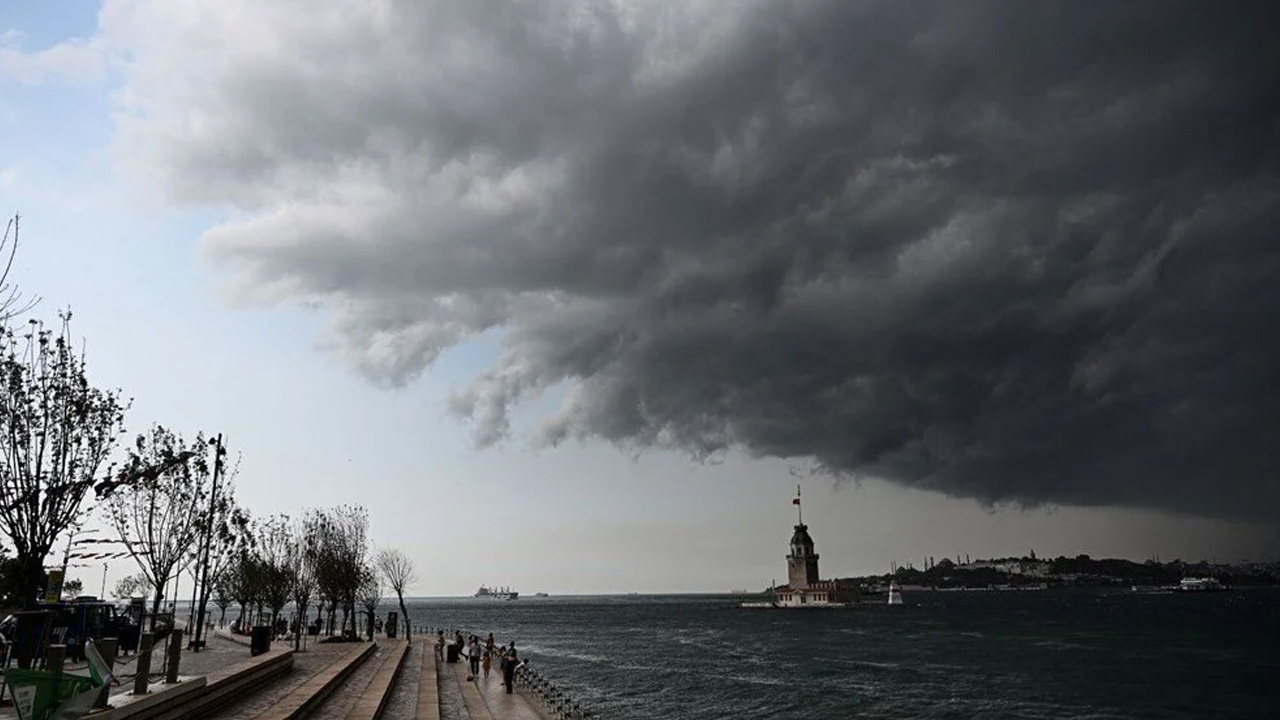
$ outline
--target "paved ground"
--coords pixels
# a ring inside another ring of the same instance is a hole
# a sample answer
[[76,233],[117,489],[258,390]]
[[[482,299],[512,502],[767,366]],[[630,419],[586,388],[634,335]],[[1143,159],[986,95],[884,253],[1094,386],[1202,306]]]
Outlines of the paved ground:
[[[215,635],[207,637],[207,645],[199,652],[193,652],[184,648],[180,657],[179,674],[183,676],[201,676],[249,660],[251,656],[248,647]],[[273,649],[285,647],[284,643],[273,643]],[[157,670],[153,666],[153,673]],[[287,647],[293,647],[290,643]]]

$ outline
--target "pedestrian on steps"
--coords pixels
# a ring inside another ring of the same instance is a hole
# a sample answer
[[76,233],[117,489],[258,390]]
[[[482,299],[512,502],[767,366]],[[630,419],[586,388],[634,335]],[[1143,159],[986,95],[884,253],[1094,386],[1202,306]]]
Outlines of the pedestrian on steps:
[[518,661],[518,656],[514,641],[512,642],[503,658],[503,677],[506,694],[512,694],[515,674]]

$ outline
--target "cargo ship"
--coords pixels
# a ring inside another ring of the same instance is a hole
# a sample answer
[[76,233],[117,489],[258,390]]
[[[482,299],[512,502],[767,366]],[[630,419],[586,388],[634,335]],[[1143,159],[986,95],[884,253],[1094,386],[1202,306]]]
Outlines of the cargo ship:
[[500,588],[491,588],[482,584],[473,596],[479,598],[501,600],[516,600],[520,594],[514,589],[504,587]]

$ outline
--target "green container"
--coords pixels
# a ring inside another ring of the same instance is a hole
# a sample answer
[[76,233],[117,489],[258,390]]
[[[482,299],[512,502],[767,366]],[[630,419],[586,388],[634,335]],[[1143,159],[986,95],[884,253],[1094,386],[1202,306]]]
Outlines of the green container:
[[77,717],[81,704],[86,711],[92,704],[103,684],[91,677],[62,673],[12,668],[6,671],[5,680],[10,690],[19,720],[51,720],[60,709],[63,717]]

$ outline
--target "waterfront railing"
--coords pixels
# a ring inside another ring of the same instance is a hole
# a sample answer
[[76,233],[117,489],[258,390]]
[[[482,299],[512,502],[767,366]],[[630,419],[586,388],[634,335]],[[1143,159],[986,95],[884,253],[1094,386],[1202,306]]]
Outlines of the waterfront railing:
[[[556,720],[601,720],[601,716],[589,708],[585,707],[562,688],[557,686],[548,678],[529,666],[527,657],[516,667],[514,679],[516,686],[538,700],[545,710]],[[416,633],[434,638],[442,630],[447,641],[461,632],[464,637],[474,636],[483,639],[486,635],[476,633],[460,628],[435,628],[424,626],[416,629]]]

